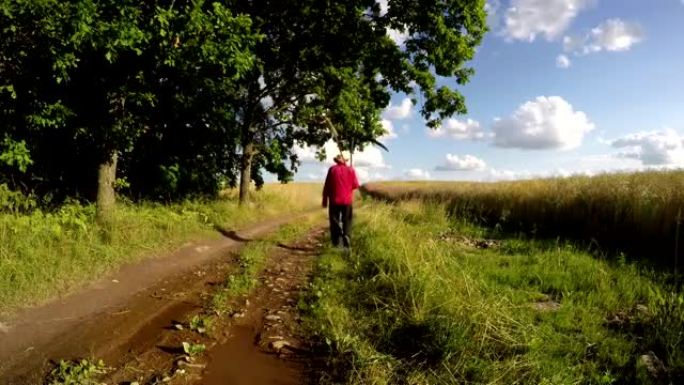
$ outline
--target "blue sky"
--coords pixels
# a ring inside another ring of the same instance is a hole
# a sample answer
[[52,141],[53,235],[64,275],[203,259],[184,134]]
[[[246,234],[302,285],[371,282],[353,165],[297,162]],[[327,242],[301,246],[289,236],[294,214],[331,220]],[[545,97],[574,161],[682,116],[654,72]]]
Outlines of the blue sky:
[[[394,134],[383,140],[390,150],[388,154],[374,147],[356,156],[356,169],[364,181],[390,179],[494,180],[577,174],[594,174],[607,171],[684,167],[684,0],[489,0],[491,29],[470,65],[477,71],[469,84],[459,88],[450,78],[441,81],[460,90],[466,97],[468,113],[443,122],[441,129],[430,133],[418,112],[419,106],[409,105],[404,94],[396,94],[383,114],[384,123]],[[323,177],[328,164],[314,161],[312,149],[298,149],[304,161],[296,180],[317,180]],[[403,37],[399,31],[387,31],[400,45]],[[387,7],[387,1],[383,0],[380,7]]]

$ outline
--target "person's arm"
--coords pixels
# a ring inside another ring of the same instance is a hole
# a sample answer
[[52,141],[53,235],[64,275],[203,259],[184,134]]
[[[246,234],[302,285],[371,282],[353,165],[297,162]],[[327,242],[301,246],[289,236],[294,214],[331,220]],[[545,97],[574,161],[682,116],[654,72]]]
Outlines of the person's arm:
[[322,196],[322,207],[326,209],[328,205],[328,201],[330,193],[330,179],[331,177],[330,168],[327,173],[324,185]]

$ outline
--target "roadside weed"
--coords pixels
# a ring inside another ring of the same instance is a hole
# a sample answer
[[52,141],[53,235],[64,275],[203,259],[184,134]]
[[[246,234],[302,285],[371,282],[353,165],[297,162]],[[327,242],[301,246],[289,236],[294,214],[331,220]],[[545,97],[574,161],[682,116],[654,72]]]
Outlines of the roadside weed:
[[190,329],[191,330],[201,334],[206,334],[210,329],[212,324],[212,320],[210,317],[201,315],[194,315],[190,320],[188,324]]
[[197,344],[185,341],[183,343],[182,341],[182,346],[184,353],[191,357],[195,357],[196,356],[203,353],[206,349],[206,346],[203,344]]
[[56,368],[52,370],[48,378],[47,384],[52,385],[98,385],[102,384],[96,379],[100,376],[107,373],[108,369],[102,360],[97,361],[84,359],[79,361],[65,361],[61,360]]

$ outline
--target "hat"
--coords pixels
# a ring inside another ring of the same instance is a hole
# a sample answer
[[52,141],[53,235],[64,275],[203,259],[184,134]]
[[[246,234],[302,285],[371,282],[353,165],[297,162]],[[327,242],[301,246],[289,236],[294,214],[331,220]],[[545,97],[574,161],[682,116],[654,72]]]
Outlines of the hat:
[[349,158],[349,152],[347,151],[342,151],[332,159],[338,163],[342,163],[346,162]]

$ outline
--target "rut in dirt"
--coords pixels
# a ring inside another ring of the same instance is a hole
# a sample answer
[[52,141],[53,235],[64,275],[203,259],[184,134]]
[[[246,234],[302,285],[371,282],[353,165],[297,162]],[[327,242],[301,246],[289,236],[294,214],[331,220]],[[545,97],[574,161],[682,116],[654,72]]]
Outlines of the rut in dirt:
[[[128,383],[136,381],[142,384],[166,383],[170,384],[235,385],[290,385],[310,383],[317,368],[317,360],[312,356],[308,336],[302,331],[298,304],[308,287],[316,258],[321,247],[324,231],[318,227],[293,244],[274,247],[263,269],[257,276],[258,286],[248,295],[233,299],[230,313],[219,317],[214,317],[214,331],[209,337],[186,329],[173,328],[178,319],[187,319],[207,313],[206,300],[196,296],[193,309],[175,320],[167,319],[164,325],[157,328],[157,340],[146,348],[131,351],[127,361],[120,364],[118,369],[107,378],[107,383]],[[207,348],[202,355],[189,359],[173,347],[181,346],[184,341]]]
[[229,331],[231,337],[225,342],[209,352],[208,366],[203,374],[201,383],[207,385],[222,385],[229,384],[242,385],[252,384],[295,385],[309,382],[316,368],[310,349],[308,338],[299,326],[301,320],[297,306],[311,279],[311,274],[317,253],[321,245],[322,231],[318,230],[311,233],[294,248],[287,250],[279,250],[273,257],[270,264],[259,277],[260,284],[257,290],[246,299],[247,306],[233,315],[240,315]]

